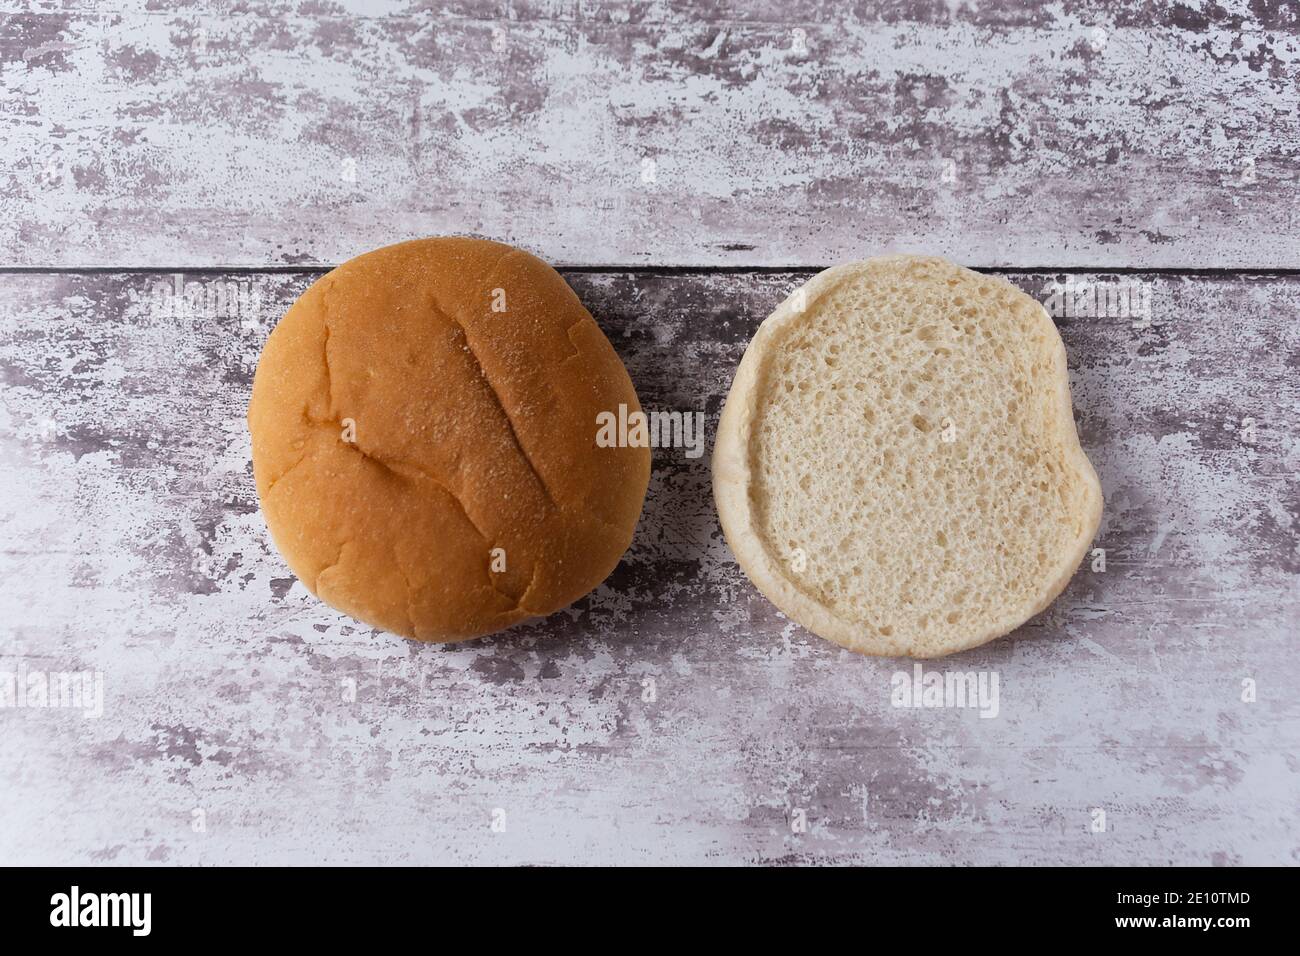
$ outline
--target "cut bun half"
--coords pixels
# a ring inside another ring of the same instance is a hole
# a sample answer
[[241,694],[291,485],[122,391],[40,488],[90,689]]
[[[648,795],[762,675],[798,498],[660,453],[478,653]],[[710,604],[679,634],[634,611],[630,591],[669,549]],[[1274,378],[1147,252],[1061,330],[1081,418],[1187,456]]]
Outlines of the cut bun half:
[[713,457],[714,494],[724,533],[745,575],[787,616],[822,637],[862,654],[931,658],[975,647],[1010,632],[1049,605],[1071,579],[1098,528],[1102,507],[1101,483],[1079,443],[1072,412],[1064,345],[1042,305],[1001,278],[982,275],[937,258],[897,255],[841,265],[818,274],[790,297],[762,324],[742,359],[721,417]]

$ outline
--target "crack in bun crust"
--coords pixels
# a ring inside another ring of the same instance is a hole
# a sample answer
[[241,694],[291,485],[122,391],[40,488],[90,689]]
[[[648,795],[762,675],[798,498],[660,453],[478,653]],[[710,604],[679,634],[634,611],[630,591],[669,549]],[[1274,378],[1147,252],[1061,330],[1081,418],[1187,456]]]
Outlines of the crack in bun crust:
[[452,641],[481,636],[560,609],[591,591],[613,570],[629,545],[644,502],[650,467],[649,448],[596,446],[597,414],[619,407],[640,408],[632,382],[611,344],[558,273],[530,254],[504,244],[463,237],[404,242],[359,256],[320,278],[292,305],[265,343],[254,380],[248,415],[256,486],[271,536],[293,572],[320,599],[359,620],[407,637],[430,641]]

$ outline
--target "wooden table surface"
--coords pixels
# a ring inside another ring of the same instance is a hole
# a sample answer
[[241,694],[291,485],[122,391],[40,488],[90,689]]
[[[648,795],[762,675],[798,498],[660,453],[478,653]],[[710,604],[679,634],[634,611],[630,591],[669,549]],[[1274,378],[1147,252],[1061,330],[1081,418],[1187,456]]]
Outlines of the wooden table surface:
[[[457,2],[426,11],[401,3],[189,3],[170,13],[143,1],[2,3],[0,7],[0,573],[0,674],[94,672],[103,678],[102,717],[56,707],[0,706],[0,863],[848,863],[1300,864],[1300,547],[1300,231],[1300,14],[1286,2],[1048,2],[722,3]],[[1060,316],[1082,440],[1104,483],[1103,571],[1086,562],[1057,603],[1004,640],[924,666],[925,672],[997,674],[999,712],[893,707],[893,677],[911,663],[855,657],[789,623],[741,575],[717,526],[705,456],[657,449],[647,504],[630,553],[607,582],[566,612],[488,639],[454,646],[419,645],[359,625],[311,598],[275,553],[257,506],[244,413],[260,346],[284,309],[319,275],[345,258],[400,239],[449,233],[478,234],[522,245],[559,266],[621,354],[648,409],[704,412],[710,438],[739,356],[760,322],[797,284],[832,262],[895,250],[934,252],[1005,276],[1040,300],[1065,281],[1141,290],[1150,318]],[[196,295],[189,308],[162,293],[177,286]]]

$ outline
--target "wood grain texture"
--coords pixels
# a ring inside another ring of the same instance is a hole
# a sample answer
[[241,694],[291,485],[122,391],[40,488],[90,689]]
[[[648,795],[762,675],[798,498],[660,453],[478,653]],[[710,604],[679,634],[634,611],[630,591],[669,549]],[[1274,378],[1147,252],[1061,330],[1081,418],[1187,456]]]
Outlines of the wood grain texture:
[[[100,720],[65,710],[0,708],[0,862],[786,862],[1211,864],[1300,863],[1300,713],[1296,656],[1300,447],[1293,427],[1300,409],[1300,279],[1136,276],[1151,293],[1152,319],[1062,318],[1082,439],[1104,482],[1106,572],[1082,569],[1057,604],[1007,639],[925,668],[998,673],[1000,714],[891,707],[891,677],[900,664],[852,656],[788,623],[740,576],[716,525],[705,457],[658,449],[646,510],[630,553],[609,581],[569,611],[483,642],[425,647],[357,626],[310,597],[274,554],[257,509],[243,412],[261,341],[313,274],[190,274],[203,291],[244,282],[246,304],[168,316],[150,296],[159,274],[11,275],[0,280],[0,478],[4,484],[0,669],[101,670],[107,699]],[[748,275],[585,272],[567,276],[624,357],[647,408],[707,412],[710,432],[744,346],[763,317],[806,273]],[[1010,278],[1039,298],[1051,276],[1016,274]],[[1089,832],[1095,807],[1107,811],[1107,832]],[[1258,700],[1242,701],[1242,679],[1257,680]],[[506,832],[490,829],[495,809],[505,811]],[[801,810],[809,830],[791,832]]]
[[815,265],[891,250],[932,251],[973,266],[1300,267],[1294,187],[1300,152],[1300,25],[1294,4],[1247,0],[1202,5],[1178,3],[757,3],[739,12],[727,4],[451,3],[423,13],[413,4],[230,4],[213,0],[164,14],[139,1],[108,14],[81,3],[14,5],[0,19],[0,266],[251,266],[333,263],[398,239],[449,233],[481,234],[528,247],[555,264]]

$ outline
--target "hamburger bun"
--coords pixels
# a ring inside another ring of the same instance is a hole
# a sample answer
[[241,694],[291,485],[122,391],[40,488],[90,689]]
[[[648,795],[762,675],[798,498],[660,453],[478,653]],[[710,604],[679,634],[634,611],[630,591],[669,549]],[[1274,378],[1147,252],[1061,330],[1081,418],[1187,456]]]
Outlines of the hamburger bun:
[[1099,524],[1103,501],[1098,477],[1080,446],[1072,414],[1064,345],[1044,307],[1009,283],[935,258],[892,256],[838,266],[818,274],[765,320],[744,354],[720,419],[713,461],[715,499],[726,538],[746,576],[787,616],[815,633],[860,654],[934,658],[979,645],[1011,631],[1044,608],[1061,592],[1084,556]]
[[527,618],[547,615],[587,594],[612,571],[629,545],[644,502],[650,467],[649,448],[597,446],[597,414],[639,405],[630,377],[610,343],[564,280],[544,262],[507,244],[464,238],[438,238],[401,243],[359,256],[321,277],[293,304],[268,338],[258,364],[248,412],[255,482],[271,535],[291,570],[319,599],[367,624],[423,641],[455,641],[495,632]]

